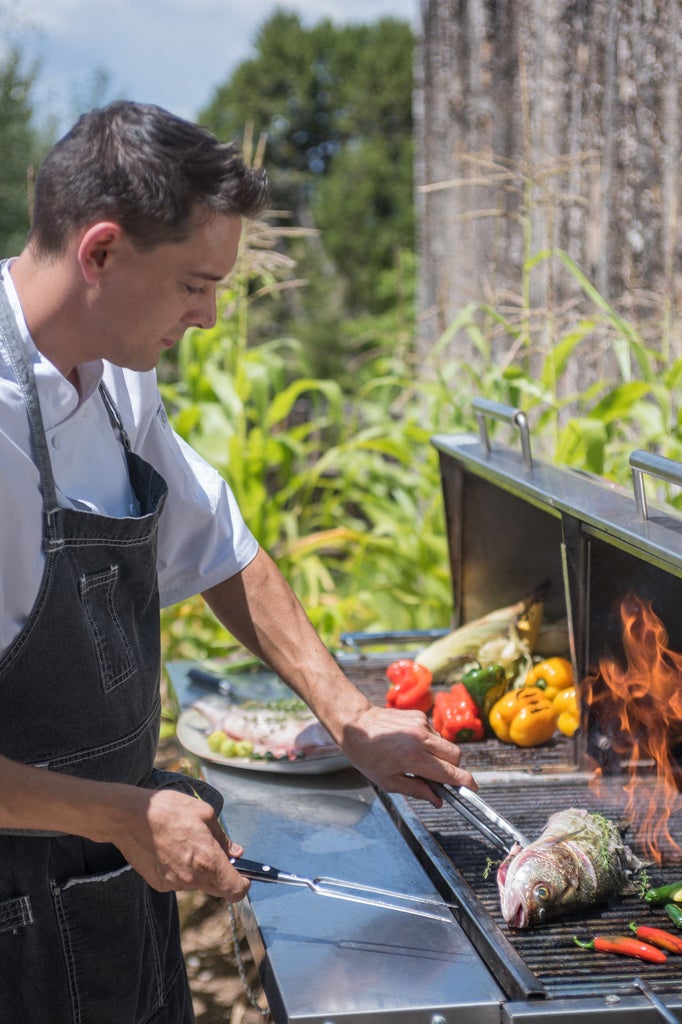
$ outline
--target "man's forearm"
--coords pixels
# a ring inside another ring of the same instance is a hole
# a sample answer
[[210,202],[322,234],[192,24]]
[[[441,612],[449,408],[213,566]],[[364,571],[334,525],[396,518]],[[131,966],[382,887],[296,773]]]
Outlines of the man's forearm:
[[116,846],[125,860],[154,888],[161,891],[198,889],[215,896],[224,896],[234,902],[242,899],[250,885],[231,865],[229,856],[240,856],[244,849],[228,838],[210,805],[185,794],[168,789],[155,791],[123,784],[88,780],[28,766],[0,757],[0,828],[52,833],[64,833]]
[[239,641],[269,664],[307,703],[356,767],[383,789],[425,799],[440,807],[441,801],[427,781],[476,787],[471,773],[459,767],[460,749],[438,735],[422,712],[390,709],[374,706],[345,675],[321,641],[293,592],[269,557],[261,550],[252,563],[241,572],[203,595],[218,618]]
[[0,757],[0,828],[57,832],[77,835],[97,841],[110,841],[116,829],[116,820],[123,815],[123,787],[111,783],[97,782],[26,765]]
[[277,567],[266,553],[260,550],[258,555],[242,572],[204,593],[204,597],[216,616],[242,644],[269,664],[315,712],[337,742],[341,742],[339,712],[343,708],[343,722],[361,715],[369,707],[369,702],[346,677],[317,634],[300,603]]

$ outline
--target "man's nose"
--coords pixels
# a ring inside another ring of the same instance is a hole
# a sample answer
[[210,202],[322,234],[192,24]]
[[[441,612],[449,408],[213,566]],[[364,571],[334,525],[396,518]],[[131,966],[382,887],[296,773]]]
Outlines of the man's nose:
[[187,311],[184,320],[190,325],[205,329],[211,328],[215,325],[217,318],[217,313],[216,294],[215,289],[210,289],[205,296],[202,296],[193,303],[191,309]]

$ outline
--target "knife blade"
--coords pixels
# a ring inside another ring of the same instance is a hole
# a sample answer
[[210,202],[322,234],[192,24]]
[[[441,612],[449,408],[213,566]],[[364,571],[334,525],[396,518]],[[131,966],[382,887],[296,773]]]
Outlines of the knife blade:
[[251,701],[267,703],[280,699],[293,696],[293,692],[276,673],[266,668],[240,671],[226,671],[223,675],[194,665],[186,674],[192,684],[204,690],[223,696],[232,703],[241,704]]

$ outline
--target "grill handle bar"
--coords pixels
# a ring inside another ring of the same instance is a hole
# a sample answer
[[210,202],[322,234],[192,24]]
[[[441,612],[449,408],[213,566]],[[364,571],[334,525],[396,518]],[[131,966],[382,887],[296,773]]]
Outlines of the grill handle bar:
[[679,1024],[679,1020],[676,1014],[673,1013],[652,990],[648,984],[641,978],[637,977],[632,982],[633,986],[641,991],[656,1009],[661,1018],[670,1024]]
[[644,472],[666,482],[682,486],[682,464],[676,461],[644,450],[639,449],[631,453],[629,461],[632,471],[634,493],[637,510],[641,518],[645,520],[648,518],[648,510],[643,478]]
[[487,455],[491,455],[491,449],[486,420],[486,416],[518,427],[520,433],[521,445],[524,463],[528,470],[532,471],[533,466],[530,443],[529,425],[525,413],[513,407],[478,397],[473,400],[472,405],[478,424],[481,440]]

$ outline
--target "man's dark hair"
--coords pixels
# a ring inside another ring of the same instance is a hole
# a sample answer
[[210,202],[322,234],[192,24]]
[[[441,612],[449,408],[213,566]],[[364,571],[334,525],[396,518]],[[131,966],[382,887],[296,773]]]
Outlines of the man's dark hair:
[[120,100],[82,115],[70,131],[51,150],[37,175],[30,241],[44,256],[61,254],[71,231],[104,218],[118,222],[139,248],[148,250],[164,242],[181,241],[188,235],[197,206],[210,213],[254,217],[268,207],[269,189],[265,172],[246,166],[237,145],[220,142],[206,129],[178,117],[157,106]]

